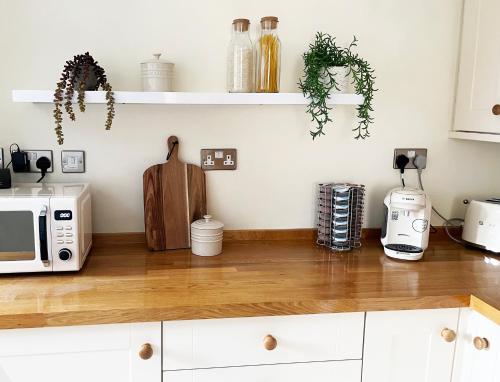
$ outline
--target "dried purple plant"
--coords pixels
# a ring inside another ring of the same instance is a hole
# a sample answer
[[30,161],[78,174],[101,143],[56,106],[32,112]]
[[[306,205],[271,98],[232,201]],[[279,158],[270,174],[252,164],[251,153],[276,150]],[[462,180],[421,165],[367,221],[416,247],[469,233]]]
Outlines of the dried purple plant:
[[[106,130],[110,130],[115,114],[115,100],[112,87],[108,82],[104,69],[100,66],[88,52],[84,54],[74,56],[72,60],[66,61],[65,65],[55,89],[54,96],[54,100],[55,108],[53,114],[56,126],[55,129],[58,142],[61,146],[64,142],[64,135],[62,129],[62,111],[63,105],[66,112],[71,120],[75,121],[76,117],[73,108],[72,102],[74,94],[76,88],[78,92],[77,99],[80,111],[84,113],[86,108],[85,101],[85,90],[97,91],[100,87],[106,92],[107,110],[107,118],[105,124]],[[92,72],[95,77],[95,83],[91,83],[90,79]]]

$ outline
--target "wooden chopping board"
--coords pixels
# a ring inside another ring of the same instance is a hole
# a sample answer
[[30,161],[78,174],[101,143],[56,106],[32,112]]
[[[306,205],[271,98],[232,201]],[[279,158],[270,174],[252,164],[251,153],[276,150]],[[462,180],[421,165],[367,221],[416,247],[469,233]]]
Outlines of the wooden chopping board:
[[176,136],[170,136],[168,140],[168,150],[171,156],[166,163],[155,165],[147,169],[143,175],[144,209],[146,240],[149,249],[154,251],[171,249],[190,248],[190,226],[193,221],[202,218],[206,213],[206,191],[205,174],[200,167],[180,161],[178,156],[180,144]]

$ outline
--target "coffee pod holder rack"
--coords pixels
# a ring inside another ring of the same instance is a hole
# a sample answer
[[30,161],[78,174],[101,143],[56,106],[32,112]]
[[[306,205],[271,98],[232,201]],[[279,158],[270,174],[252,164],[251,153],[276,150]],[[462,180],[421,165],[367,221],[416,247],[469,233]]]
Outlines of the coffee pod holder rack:
[[347,251],[361,246],[361,232],[363,221],[364,211],[365,185],[342,183],[323,183],[318,185],[317,196],[317,244],[327,247],[335,251]]

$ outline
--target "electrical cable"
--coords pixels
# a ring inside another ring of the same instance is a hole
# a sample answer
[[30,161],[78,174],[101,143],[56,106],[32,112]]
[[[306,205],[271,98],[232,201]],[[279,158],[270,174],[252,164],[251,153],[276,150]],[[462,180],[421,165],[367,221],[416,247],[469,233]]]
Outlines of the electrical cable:
[[[444,223],[444,229],[448,237],[453,241],[460,244],[465,244],[464,241],[455,237],[450,233],[449,228],[450,226],[455,227],[459,227],[463,224],[456,225],[452,223],[455,222],[463,223],[465,219],[457,218],[452,218],[448,219],[444,217],[444,215],[439,212],[433,205],[431,210],[442,219]],[[423,185],[422,178],[421,174],[422,174],[423,165],[420,163],[418,161],[419,156],[417,156],[414,161],[414,163],[417,168],[418,181],[420,189],[425,192]],[[425,161],[424,164],[425,166]]]
[[36,166],[41,172],[41,178],[36,182],[39,183],[46,177],[47,171],[50,167],[51,165],[51,161],[46,157],[41,156],[36,162]]
[[21,151],[20,150],[19,145],[16,143],[14,143],[10,145],[9,150],[11,157],[11,158],[10,162],[4,167],[7,168],[12,164],[12,156],[13,152],[16,152],[11,148],[14,146],[18,147],[17,148],[17,152]]
[[[433,233],[437,233],[438,230],[431,224],[430,225],[430,232]],[[403,177],[401,180],[402,187],[405,188],[405,185]],[[421,186],[420,188],[423,190]]]
[[400,171],[400,178],[403,188],[407,187],[405,185],[404,174],[406,165],[409,163],[409,158],[405,155],[401,154],[396,157],[395,163],[397,167]]

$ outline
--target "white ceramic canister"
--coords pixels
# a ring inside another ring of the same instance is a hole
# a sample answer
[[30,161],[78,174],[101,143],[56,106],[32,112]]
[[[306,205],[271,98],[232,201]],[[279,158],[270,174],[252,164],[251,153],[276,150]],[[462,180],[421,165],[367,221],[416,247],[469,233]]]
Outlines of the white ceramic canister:
[[191,250],[193,254],[200,256],[214,256],[219,254],[222,252],[223,230],[224,224],[216,220],[213,220],[211,215],[205,215],[204,218],[196,221],[191,224]]
[[154,59],[145,61],[141,63],[142,90],[148,92],[164,92],[173,91],[174,68],[174,64],[160,59],[161,53],[153,54]]

